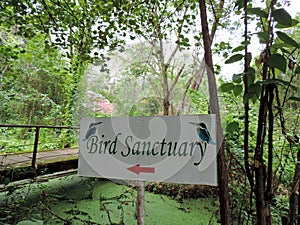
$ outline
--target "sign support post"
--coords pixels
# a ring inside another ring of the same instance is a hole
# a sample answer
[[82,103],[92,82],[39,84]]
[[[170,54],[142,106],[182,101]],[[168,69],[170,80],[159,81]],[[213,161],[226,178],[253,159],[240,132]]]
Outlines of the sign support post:
[[137,188],[137,192],[136,207],[136,211],[137,225],[144,225],[145,207],[144,201],[145,197],[145,182],[143,181],[138,181],[136,186]]

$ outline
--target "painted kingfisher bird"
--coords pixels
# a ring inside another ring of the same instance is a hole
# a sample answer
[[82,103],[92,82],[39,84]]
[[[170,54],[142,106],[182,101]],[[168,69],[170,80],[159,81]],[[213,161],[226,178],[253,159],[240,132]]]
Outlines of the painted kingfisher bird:
[[189,123],[197,126],[197,133],[200,139],[204,142],[208,144],[211,144],[215,145],[216,144],[212,139],[208,130],[205,123],[201,122],[198,123],[190,122]]
[[85,138],[81,141],[86,141],[89,137],[96,133],[96,126],[102,123],[103,122],[95,122],[90,124],[85,136]]

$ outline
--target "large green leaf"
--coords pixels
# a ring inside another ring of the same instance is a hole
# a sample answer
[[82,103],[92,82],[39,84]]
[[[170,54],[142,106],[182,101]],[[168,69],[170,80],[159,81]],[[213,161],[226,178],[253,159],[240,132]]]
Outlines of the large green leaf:
[[276,32],[279,39],[280,38],[284,43],[285,41],[285,43],[297,48],[299,47],[299,45],[296,41],[286,34],[282,32],[278,31]]
[[43,221],[39,220],[34,221],[32,220],[25,220],[18,222],[17,225],[43,225]]
[[247,9],[249,14],[253,14],[263,18],[268,18],[268,14],[260,8],[256,7],[258,8],[254,7],[256,8],[251,8]]
[[241,94],[243,89],[242,85],[234,85],[233,90],[234,95],[237,96]]
[[248,102],[251,99],[254,103],[257,100],[261,92],[261,86],[259,82],[255,82],[257,83],[251,84],[249,85],[248,94],[247,92],[244,96],[244,104]]
[[244,96],[243,102],[246,103],[251,99],[254,103],[257,100],[261,92],[262,88],[259,82],[255,82],[257,83],[250,84],[248,90],[248,94],[247,92]]
[[236,0],[235,5],[236,7],[237,5],[238,9],[237,11],[238,11],[243,8],[244,4],[244,1],[242,0]]
[[279,48],[281,51],[285,51],[285,49],[291,46],[289,45],[284,42],[278,43],[279,42],[275,43],[271,46],[270,47],[270,51],[273,52],[277,52]]
[[257,83],[254,83],[250,85],[249,84],[248,92],[251,93],[256,94],[258,96],[260,95],[262,87],[261,89],[261,86],[259,82],[255,82]]
[[259,81],[260,84],[275,84],[289,87],[295,91],[299,90],[298,89],[297,87],[293,85],[288,81],[282,80],[284,79],[274,78],[269,78],[271,79],[262,80],[264,81]]
[[226,83],[225,83],[220,86],[221,91],[223,92],[227,92],[231,91],[234,87],[234,84],[230,82]]
[[239,123],[235,121],[231,122],[226,126],[226,132],[228,133],[232,133],[238,131],[239,127]]
[[224,62],[226,63],[224,64],[229,64],[239,61],[243,58],[243,55],[241,54],[236,54],[232,56]]
[[267,43],[269,40],[269,36],[268,32],[259,32],[257,33],[260,43]]
[[286,70],[287,62],[286,64],[286,59],[281,55],[277,53],[272,55],[271,55],[268,60],[269,67],[270,66],[276,68],[283,72],[287,71]]
[[245,46],[243,45],[241,45],[237,47],[232,50],[232,53],[241,51],[245,49]]
[[292,24],[288,25],[284,25],[279,23],[277,23],[275,27],[280,29],[285,28],[293,27],[297,25],[299,22],[298,20],[294,19],[292,19]]
[[252,100],[254,102],[258,99],[258,95],[255,93],[251,93],[253,92],[249,93],[248,93],[244,95],[243,99],[243,103],[245,104],[250,100]]
[[242,41],[241,44],[245,46],[250,45],[252,43],[248,40],[246,41]]
[[255,74],[255,69],[252,67],[250,67],[247,73],[248,81],[248,85],[250,85],[254,83],[256,77]]
[[232,81],[235,83],[241,83],[242,82],[242,78],[245,74],[246,73],[242,73],[238,74],[234,74],[232,78]]
[[290,26],[292,25],[292,19],[290,15],[285,9],[281,8],[281,9],[274,10],[273,13],[274,20],[283,25]]
[[295,70],[295,74],[300,74],[300,66],[297,66]]

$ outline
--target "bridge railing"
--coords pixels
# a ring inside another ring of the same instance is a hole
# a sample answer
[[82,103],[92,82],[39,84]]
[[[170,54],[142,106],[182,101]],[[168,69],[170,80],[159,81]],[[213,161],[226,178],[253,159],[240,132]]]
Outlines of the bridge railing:
[[4,124],[0,124],[0,128],[6,127],[7,128],[22,128],[35,129],[34,141],[33,145],[33,149],[31,165],[32,168],[35,168],[36,164],[36,159],[38,150],[39,138],[40,133],[40,129],[64,129],[77,130],[80,128],[78,127],[64,126],[60,126],[42,125],[20,125]]

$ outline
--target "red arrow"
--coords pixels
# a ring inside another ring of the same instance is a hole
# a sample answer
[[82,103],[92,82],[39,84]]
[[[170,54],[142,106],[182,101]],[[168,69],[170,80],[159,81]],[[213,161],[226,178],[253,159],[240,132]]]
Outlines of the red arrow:
[[127,169],[134,173],[139,175],[141,173],[155,173],[155,168],[153,167],[141,167],[140,164],[137,164],[133,166],[128,168]]

